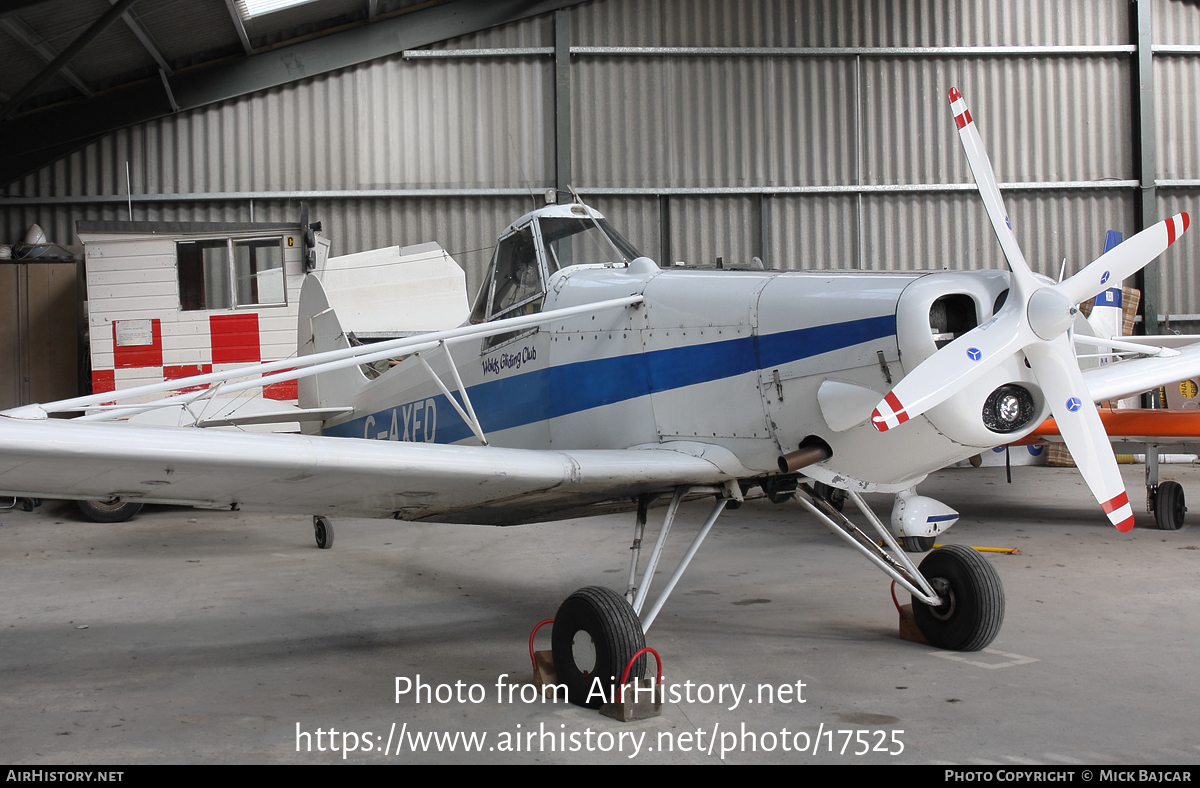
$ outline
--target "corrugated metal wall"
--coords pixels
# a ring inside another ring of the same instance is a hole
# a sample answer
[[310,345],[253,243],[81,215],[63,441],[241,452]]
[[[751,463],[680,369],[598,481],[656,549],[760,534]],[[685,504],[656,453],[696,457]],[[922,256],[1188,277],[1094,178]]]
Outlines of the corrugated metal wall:
[[[742,262],[757,254],[781,268],[859,267],[873,270],[998,267],[1004,263],[975,192],[945,186],[972,182],[947,107],[946,90],[957,85],[967,96],[1001,181],[1040,184],[1006,194],[1017,235],[1035,268],[1056,277],[1063,257],[1072,272],[1099,254],[1107,228],[1131,234],[1139,226],[1133,6],[1125,0],[976,0],[752,0],[594,0],[571,9],[571,64],[572,180],[652,258],[666,247],[672,260]],[[284,220],[298,217],[298,199],[279,192],[315,191],[310,208],[333,238],[335,254],[437,239],[467,267],[470,288],[476,288],[497,231],[537,201],[530,199],[555,183],[554,59],[542,53],[517,56],[387,58],[117,132],[7,189],[10,196],[63,198],[63,204],[0,204],[0,241],[16,240],[35,221],[56,241],[74,242],[74,220],[126,218],[126,161],[134,195],[218,194],[220,199],[134,200],[133,218],[250,220]],[[1196,125],[1200,56],[1179,50],[1155,53],[1157,179],[1168,182],[1156,191],[1161,216],[1192,205],[1200,194],[1200,137]],[[1170,250],[1161,267],[1164,314],[1200,314],[1196,279],[1200,249],[1194,242]],[[434,50],[554,46],[553,17],[513,24],[439,45]],[[1155,45],[1200,45],[1200,7],[1180,0],[1153,1]],[[1087,51],[905,52],[880,47],[1017,47],[1090,47]],[[613,51],[618,47],[734,47],[709,52]],[[442,196],[356,194],[361,190],[457,190]],[[72,198],[114,196],[121,200],[81,204]],[[863,47],[851,52],[812,51],[814,47]],[[917,191],[887,191],[895,185],[925,185]]]

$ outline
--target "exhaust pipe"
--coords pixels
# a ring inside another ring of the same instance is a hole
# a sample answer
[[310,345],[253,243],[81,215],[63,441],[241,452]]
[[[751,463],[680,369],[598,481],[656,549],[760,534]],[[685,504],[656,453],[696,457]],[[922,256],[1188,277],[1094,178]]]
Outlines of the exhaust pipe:
[[798,449],[779,457],[778,466],[781,473],[793,473],[811,465],[827,460],[834,455],[830,446],[822,440],[810,437],[805,439],[801,444]]

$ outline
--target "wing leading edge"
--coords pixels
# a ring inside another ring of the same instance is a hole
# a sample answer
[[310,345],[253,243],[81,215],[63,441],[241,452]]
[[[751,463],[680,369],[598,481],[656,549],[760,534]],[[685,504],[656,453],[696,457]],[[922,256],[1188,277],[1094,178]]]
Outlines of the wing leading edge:
[[679,442],[626,449],[561,451],[375,441],[315,436],[253,434],[56,420],[30,421],[0,417],[0,495],[47,498],[103,499],[113,496],[152,503],[194,504],[310,514],[328,514],[497,525],[509,525],[547,520],[592,504],[672,489],[680,484],[719,484],[750,474],[727,449],[704,444]]

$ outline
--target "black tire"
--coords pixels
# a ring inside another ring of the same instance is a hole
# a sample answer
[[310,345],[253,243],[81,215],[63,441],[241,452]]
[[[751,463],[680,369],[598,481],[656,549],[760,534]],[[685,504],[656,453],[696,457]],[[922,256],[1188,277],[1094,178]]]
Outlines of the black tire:
[[935,542],[935,537],[907,537],[901,537],[901,544],[906,552],[913,553],[923,553],[931,551]]
[[[610,589],[602,587],[587,587],[578,590],[564,600],[555,616],[552,633],[552,651],[558,683],[566,685],[568,701],[595,710],[605,701],[590,691],[598,677],[606,698],[612,698],[612,688],[619,684],[622,672],[632,656],[645,645],[644,633],[638,617],[623,597]],[[629,675],[630,680],[642,677],[646,659],[644,654],[635,664]],[[589,643],[594,652],[594,662],[588,652]]]
[[920,563],[919,570],[946,602],[935,609],[913,597],[912,601],[915,622],[930,644],[939,648],[961,651],[977,651],[986,647],[994,640],[1002,625],[1005,609],[1004,591],[998,574],[989,562],[968,546],[950,544],[933,551]]
[[123,502],[118,498],[111,502],[96,500],[86,501],[80,500],[76,502],[78,508],[86,517],[94,522],[105,523],[115,523],[127,521],[142,509],[143,503]]
[[334,539],[334,530],[331,522],[328,518],[318,516],[313,518],[314,534],[317,547],[321,549],[331,549]]
[[1159,484],[1156,491],[1154,515],[1158,529],[1174,531],[1183,529],[1185,525],[1184,520],[1186,511],[1184,490],[1178,482],[1172,481],[1166,481]]
[[818,482],[814,482],[814,492],[821,498],[831,505],[837,512],[842,512],[847,495],[845,490]]

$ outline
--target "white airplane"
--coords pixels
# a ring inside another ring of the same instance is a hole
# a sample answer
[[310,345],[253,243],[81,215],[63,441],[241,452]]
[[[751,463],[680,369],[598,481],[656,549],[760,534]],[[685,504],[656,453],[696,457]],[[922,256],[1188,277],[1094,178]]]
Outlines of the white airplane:
[[[1138,392],[1200,372],[1200,346],[1081,371],[1071,345],[1077,304],[1138,271],[1187,229],[1185,213],[1141,232],[1058,285],[1031,272],[1014,238],[991,167],[962,98],[954,89],[950,98],[967,156],[1011,271],[896,273],[664,269],[642,256],[595,211],[578,200],[533,211],[504,230],[468,323],[448,330],[352,348],[315,275],[301,290],[299,358],[7,411],[0,420],[0,495],[196,504],[312,514],[318,545],[331,545],[333,513],[402,520],[506,525],[636,510],[629,581],[624,594],[592,586],[571,594],[556,612],[552,641],[557,677],[582,704],[590,677],[619,677],[723,508],[759,488],[776,502],[793,498],[912,594],[916,625],[936,647],[976,651],[994,640],[1004,616],[1004,595],[996,570],[973,551],[955,544],[933,551],[916,567],[894,539],[935,537],[958,518],[952,508],[915,493],[915,485],[934,470],[1024,436],[1053,414],[1091,490],[1119,530],[1132,527],[1132,512],[1093,402]],[[110,423],[150,408],[184,405],[198,426],[212,397],[297,378],[307,435],[272,435]],[[679,504],[698,497],[713,499],[708,518],[665,587],[647,608],[650,585]],[[640,581],[636,576],[649,507],[666,502],[666,517]],[[863,502],[864,491],[897,493],[890,529]],[[871,524],[861,530],[830,504],[830,490],[843,491]],[[363,365],[398,359],[389,371],[369,379]],[[138,404],[103,405],[115,397],[141,398]]]

